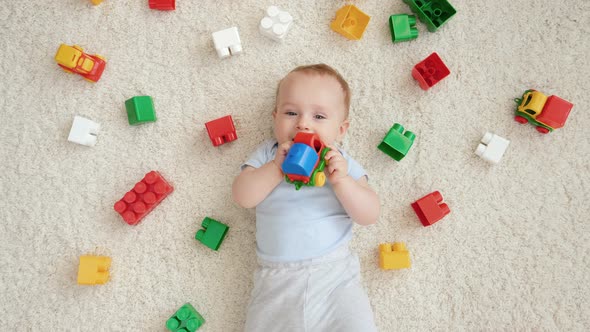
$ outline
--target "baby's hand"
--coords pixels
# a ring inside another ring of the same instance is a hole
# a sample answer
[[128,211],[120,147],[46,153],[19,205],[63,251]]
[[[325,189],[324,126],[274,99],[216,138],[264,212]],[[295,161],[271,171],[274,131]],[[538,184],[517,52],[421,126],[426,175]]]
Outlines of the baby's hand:
[[282,165],[285,159],[288,152],[293,144],[293,142],[292,141],[289,141],[279,144],[276,154],[275,158],[273,161],[282,171]]
[[332,185],[336,184],[339,181],[344,178],[348,176],[348,164],[346,160],[336,147],[332,146],[328,146],[331,150],[325,155],[325,159],[327,162],[327,175],[328,179]]

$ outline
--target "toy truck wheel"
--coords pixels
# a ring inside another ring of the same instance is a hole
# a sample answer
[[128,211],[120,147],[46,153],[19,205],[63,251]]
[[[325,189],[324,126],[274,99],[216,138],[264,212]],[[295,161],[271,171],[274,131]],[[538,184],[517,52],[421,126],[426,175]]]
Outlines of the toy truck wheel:
[[539,126],[538,127],[537,125],[536,130],[539,132],[543,134],[545,134],[549,133],[549,129]]
[[326,179],[326,177],[324,173],[322,172],[317,172],[314,176],[314,182],[315,186],[321,187],[324,186]]
[[85,80],[92,83],[96,83],[96,81],[94,81],[88,78],[84,78]]
[[515,121],[521,124],[526,124],[528,122],[527,119],[521,116],[515,116]]

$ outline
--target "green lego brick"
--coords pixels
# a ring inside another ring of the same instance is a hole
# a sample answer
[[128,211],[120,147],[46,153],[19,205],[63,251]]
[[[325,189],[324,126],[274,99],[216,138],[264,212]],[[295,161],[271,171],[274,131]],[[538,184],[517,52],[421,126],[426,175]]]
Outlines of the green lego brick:
[[169,331],[182,332],[193,332],[199,329],[200,326],[204,324],[205,321],[201,314],[199,314],[196,310],[190,303],[186,303],[170,318],[166,321],[166,327]]
[[450,3],[445,0],[402,0],[409,5],[411,9],[426,26],[430,32],[434,32],[449,20],[453,16],[456,14],[456,10],[452,7]]
[[207,217],[203,220],[201,226],[205,229],[198,230],[194,238],[199,241],[208,247],[214,250],[218,250],[229,228],[228,226],[213,219]]
[[156,121],[156,116],[154,107],[152,97],[148,96],[136,96],[129,99],[125,102],[128,118],[129,124],[134,125],[143,123],[148,122],[152,122]]
[[404,158],[410,149],[413,144],[415,138],[415,134],[409,130],[404,133],[404,127],[397,123],[396,122],[389,131],[381,143],[379,144],[378,149],[382,151],[394,159],[394,160],[399,161]]
[[416,18],[414,15],[400,14],[395,15],[391,15],[389,21],[390,28],[392,37],[392,43],[400,42],[415,39],[418,37],[418,30],[416,27]]

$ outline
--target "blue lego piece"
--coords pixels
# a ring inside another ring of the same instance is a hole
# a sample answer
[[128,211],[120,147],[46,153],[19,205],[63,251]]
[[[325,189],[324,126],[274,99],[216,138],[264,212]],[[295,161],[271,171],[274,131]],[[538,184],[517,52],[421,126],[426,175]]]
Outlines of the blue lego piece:
[[282,165],[282,169],[285,174],[294,174],[309,177],[314,170],[314,168],[319,158],[318,154],[313,148],[308,145],[301,143],[295,143],[290,149]]

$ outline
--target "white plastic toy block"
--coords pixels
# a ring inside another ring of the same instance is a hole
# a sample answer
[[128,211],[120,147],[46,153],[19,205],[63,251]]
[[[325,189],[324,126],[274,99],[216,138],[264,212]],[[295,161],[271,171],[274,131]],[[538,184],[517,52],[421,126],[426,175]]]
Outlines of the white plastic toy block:
[[489,132],[487,132],[481,140],[482,144],[479,144],[475,152],[475,154],[487,161],[496,164],[500,161],[510,142],[510,141]]
[[276,41],[282,41],[290,28],[293,22],[293,18],[288,12],[280,10],[277,6],[269,6],[266,10],[265,17],[260,20],[259,29],[262,34]]
[[75,116],[68,138],[68,141],[88,146],[94,146],[97,141],[97,135],[100,128],[99,124],[87,119],[80,116]]
[[223,59],[228,57],[231,55],[236,55],[242,53],[242,47],[237,27],[230,28],[212,33],[214,45],[219,57]]

